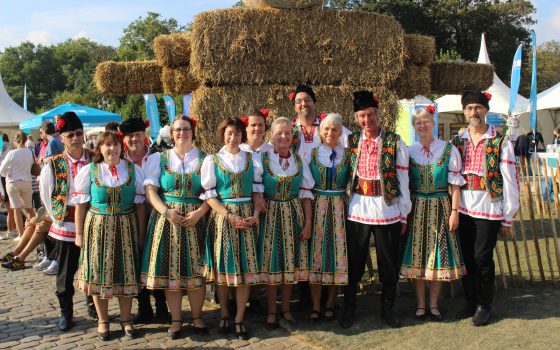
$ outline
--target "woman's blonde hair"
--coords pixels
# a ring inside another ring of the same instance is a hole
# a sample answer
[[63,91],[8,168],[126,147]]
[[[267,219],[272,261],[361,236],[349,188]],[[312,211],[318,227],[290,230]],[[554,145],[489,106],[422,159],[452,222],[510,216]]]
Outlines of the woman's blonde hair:
[[22,131],[18,131],[15,136],[15,140],[16,144],[20,145],[24,145],[27,140],[27,134]]
[[420,109],[415,109],[412,114],[412,125],[414,126],[418,119],[422,118],[431,119],[432,122],[435,123],[434,116],[425,108],[418,108]]

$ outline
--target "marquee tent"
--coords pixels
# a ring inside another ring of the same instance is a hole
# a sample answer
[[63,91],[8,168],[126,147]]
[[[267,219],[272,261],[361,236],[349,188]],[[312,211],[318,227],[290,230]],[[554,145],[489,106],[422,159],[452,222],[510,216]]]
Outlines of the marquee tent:
[[66,112],[71,111],[75,112],[82,122],[85,128],[103,125],[111,121],[120,122],[122,118],[121,115],[89,107],[67,102],[50,110],[24,121],[19,124],[21,129],[24,130],[38,129],[44,120],[54,120],[54,116],[57,114],[63,114]]
[[25,110],[16,103],[12,99],[8,94],[3,83],[2,78],[0,73],[0,127],[18,127],[19,123],[34,116],[33,114]]

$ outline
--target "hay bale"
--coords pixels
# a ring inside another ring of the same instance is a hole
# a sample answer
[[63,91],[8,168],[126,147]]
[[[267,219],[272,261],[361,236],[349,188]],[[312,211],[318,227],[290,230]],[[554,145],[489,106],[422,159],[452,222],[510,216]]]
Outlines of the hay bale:
[[428,36],[421,35],[415,34],[405,34],[404,39],[404,43],[407,57],[406,61],[418,65],[430,65],[434,61],[436,50],[435,38]]
[[430,66],[431,72],[431,87],[432,93],[439,94],[460,94],[465,86],[470,85],[476,86],[483,90],[487,89],[493,83],[493,67],[489,65],[460,61],[435,62]]
[[[289,100],[288,96],[293,87],[278,85],[266,85],[262,86],[201,87],[194,91],[191,108],[191,113],[199,119],[199,128],[197,132],[197,145],[206,152],[216,152],[222,145],[217,144],[215,132],[220,121],[229,116],[241,116],[256,108],[268,108],[270,112],[269,123],[278,116],[285,116],[292,119],[295,114],[293,105]],[[380,123],[392,130],[394,127],[395,119],[398,114],[398,97],[389,90],[376,87],[326,86],[313,86],[317,96],[317,105],[319,113],[337,112],[342,115],[345,125],[354,130],[359,129],[354,118],[352,98],[354,91],[365,89],[373,90],[380,97]]]
[[269,84],[294,85],[301,83],[316,85],[370,85],[383,86],[395,80],[402,70],[405,53],[403,31],[399,23],[391,17],[371,12],[303,9],[291,10],[240,8],[233,8],[202,13],[196,16],[192,28],[192,43],[191,68],[194,76],[203,84],[211,86]]
[[115,95],[135,94],[142,93],[155,93],[162,92],[162,84],[161,80],[162,68],[155,60],[151,61],[143,61],[125,62],[105,61],[97,65],[94,75],[94,82],[98,91],[104,94]]
[[319,6],[323,5],[323,0],[243,0],[243,4],[248,7],[265,8],[305,8]]
[[191,73],[190,67],[185,66],[175,68],[163,67],[161,81],[162,79],[163,89],[164,93],[173,94],[187,94],[197,89],[199,84],[194,78]]
[[182,32],[180,33],[175,33],[167,35],[160,35],[155,38],[153,42],[153,45],[156,58],[161,66],[173,67],[184,66],[188,66],[190,62],[191,48],[191,32]]
[[418,95],[427,95],[431,93],[431,82],[430,67],[427,65],[422,65],[406,64],[402,73],[392,86],[393,92],[394,90],[400,99],[410,99]]

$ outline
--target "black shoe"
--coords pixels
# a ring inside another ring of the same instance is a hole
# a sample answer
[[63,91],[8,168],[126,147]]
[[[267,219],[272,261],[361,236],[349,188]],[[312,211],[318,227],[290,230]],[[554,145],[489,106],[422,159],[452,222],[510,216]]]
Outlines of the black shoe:
[[[168,330],[168,339],[173,340],[179,339],[180,335],[182,331],[182,328],[178,328],[180,329],[176,331],[172,331]],[[180,323],[182,326],[183,321],[181,320],[172,320],[171,323]]]
[[309,317],[309,321],[313,323],[319,323],[320,319],[320,311],[316,310],[312,310]]
[[194,325],[194,321],[198,319],[202,319],[202,317],[193,317],[192,320],[192,329],[195,335],[209,335],[209,332],[207,327],[197,327]]
[[294,319],[292,314],[292,319],[289,319],[285,317],[286,314],[291,313],[291,310],[286,310],[288,311],[282,311],[281,313],[283,322],[285,322],[285,326],[291,330],[295,330],[297,327],[297,323],[295,319]]
[[225,316],[225,317],[220,318],[218,329],[219,333],[225,335],[231,332],[231,328],[229,324],[229,316]]
[[162,323],[168,323],[171,321],[171,317],[170,313],[169,313],[166,305],[159,307],[156,307],[156,313],[155,315],[156,319]]
[[57,324],[57,325],[59,329],[60,330],[64,332],[68,330],[73,327],[72,317],[66,316],[67,315],[62,315]]
[[268,313],[268,316],[273,315],[274,315],[274,321],[272,322],[265,321],[265,328],[270,331],[277,329],[279,326],[279,324],[276,315],[278,314],[274,313]]
[[343,312],[342,316],[339,322],[341,327],[345,329],[351,328],[354,322],[354,309],[350,308],[345,308]]
[[[99,332],[98,330],[97,334],[98,338],[103,341],[107,341],[110,340],[110,331],[109,327],[107,327],[107,331],[103,332]],[[107,321],[103,322],[99,322],[98,324],[105,324],[109,325],[109,322]]]
[[130,324],[133,328],[133,325],[131,321],[129,320],[121,320],[120,323],[122,329],[126,337],[130,339],[134,339],[137,334],[137,330],[134,328],[130,329],[126,329],[125,326],[125,324]]
[[[418,307],[415,314],[415,319],[421,321],[425,320],[427,316],[426,309],[423,307]],[[419,311],[417,310],[424,310],[424,313],[420,314],[416,313]]]
[[457,312],[456,317],[457,320],[460,320],[468,318],[473,317],[476,311],[476,306],[475,302],[467,301],[464,306],[461,310]]
[[[243,340],[248,340],[250,337],[243,322],[238,322],[240,323],[234,323],[235,325],[235,333],[238,339]],[[238,332],[238,328],[239,326],[239,330]]]
[[14,259],[15,254],[12,252],[8,252],[8,253],[1,257],[0,258],[0,262],[9,262],[13,257]]
[[152,309],[151,311],[151,307],[146,309],[139,309],[137,314],[135,318],[133,319],[133,323],[138,324],[145,324],[149,323],[154,320],[154,315]]
[[25,263],[24,261],[20,261],[18,258],[14,256],[7,262],[0,263],[2,267],[13,271],[20,270],[25,268]]
[[381,313],[381,316],[390,327],[395,328],[399,328],[401,327],[401,323],[399,319],[395,316],[392,308],[384,308]]
[[[322,315],[323,320],[327,321],[328,322],[332,321],[336,318],[336,314],[334,308],[326,308],[323,313],[323,317]],[[332,314],[330,316],[326,314],[329,312]]]
[[490,308],[482,307],[484,306],[479,305],[477,308],[475,313],[471,321],[474,326],[484,326],[489,324],[490,316]]
[[[439,322],[443,321],[443,316],[438,308],[439,307],[430,307],[430,319],[435,322]],[[432,312],[432,310],[436,310],[438,313],[436,314]]]

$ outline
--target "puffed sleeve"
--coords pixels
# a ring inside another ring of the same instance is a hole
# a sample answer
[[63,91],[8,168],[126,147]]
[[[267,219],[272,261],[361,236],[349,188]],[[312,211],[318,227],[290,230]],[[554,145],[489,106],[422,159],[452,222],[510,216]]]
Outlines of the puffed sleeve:
[[306,162],[303,162],[303,179],[299,192],[299,198],[305,198],[314,199],[314,197],[311,191],[313,188],[315,184],[315,182],[308,165]]
[[134,203],[136,204],[140,204],[145,202],[145,189],[144,185],[145,179],[144,171],[139,166],[135,165],[134,164],[135,170],[135,194]]
[[263,173],[263,171],[262,158],[261,153],[253,153],[252,155],[253,167],[253,192],[264,192],[264,186],[262,177]]
[[342,134],[339,139],[339,144],[346,148],[348,147],[348,143],[349,135],[353,134],[352,133],[352,131],[343,126]]
[[200,196],[200,200],[206,200],[212,198],[218,197],[216,190],[216,180],[214,166],[213,155],[207,155],[204,160],[202,165],[201,172],[201,184],[204,190],[204,191]]
[[398,204],[399,209],[401,218],[400,222],[406,223],[408,214],[410,213],[412,205],[410,197],[409,184],[409,155],[405,144],[399,138],[397,149],[397,162],[396,166],[397,172],[397,177],[399,184],[399,188],[400,192]]
[[52,209],[51,196],[54,191],[54,177],[51,164],[50,163],[42,167],[40,176],[39,187],[39,191],[41,200],[48,214],[54,222],[55,219]]
[[502,147],[500,163],[500,169],[503,179],[503,192],[502,207],[504,219],[502,221],[502,226],[511,226],[514,218],[519,208],[519,186],[517,178],[517,165],[512,144],[509,140],[505,140]]
[[74,179],[74,186],[76,191],[74,195],[75,195],[73,199],[72,204],[81,204],[89,202],[91,199],[91,165],[85,165],[80,169],[78,173]]
[[458,150],[455,146],[452,146],[451,156],[448,165],[448,183],[454,185],[462,186],[467,183],[461,173],[462,167],[462,163],[461,156]]
[[145,163],[143,173],[144,177],[143,186],[151,185],[155,186],[159,188],[161,185],[160,181],[161,171],[161,165],[160,167],[161,159],[161,153],[155,153],[150,155]]

